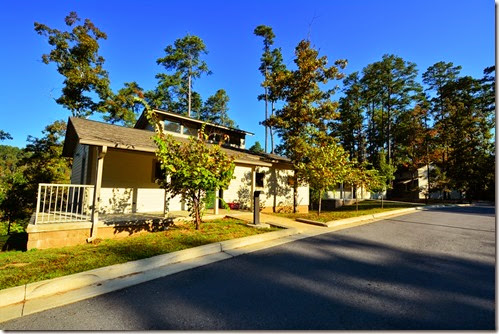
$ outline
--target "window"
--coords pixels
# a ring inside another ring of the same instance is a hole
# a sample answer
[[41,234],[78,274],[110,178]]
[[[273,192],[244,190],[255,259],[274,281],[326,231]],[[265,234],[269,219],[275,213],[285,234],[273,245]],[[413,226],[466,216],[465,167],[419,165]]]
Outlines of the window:
[[165,120],[164,121],[164,130],[167,131],[171,132],[180,133],[180,129],[181,127],[179,123],[171,121]]
[[198,133],[198,129],[185,126],[184,126],[183,130],[183,134],[186,135],[190,136],[194,136],[196,137]]
[[161,165],[159,161],[155,160],[153,162],[153,174],[152,181],[154,182],[158,179],[163,179],[165,178],[165,174],[164,170],[161,169]]
[[238,137],[234,136],[230,136],[229,143],[231,146],[235,146],[240,147],[241,145],[241,139]]
[[264,179],[265,173],[257,173],[259,172],[255,173],[255,186],[258,188],[263,188],[264,186]]

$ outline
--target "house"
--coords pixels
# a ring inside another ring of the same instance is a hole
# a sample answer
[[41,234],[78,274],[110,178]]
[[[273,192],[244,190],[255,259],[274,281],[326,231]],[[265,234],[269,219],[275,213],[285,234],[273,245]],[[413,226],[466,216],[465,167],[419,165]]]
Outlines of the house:
[[[415,170],[411,170],[407,168],[399,168],[395,174],[395,179],[393,184],[393,188],[390,192],[390,198],[395,199],[414,201],[422,201],[426,199],[428,195],[428,188],[429,174],[432,175],[432,171],[436,168],[431,164],[428,166],[424,165]],[[443,199],[443,195],[441,191],[431,191],[430,188],[429,199]],[[448,193],[448,199],[455,200],[462,198],[458,191],[453,190]]]
[[[187,208],[180,198],[176,197],[165,203],[165,192],[155,181],[161,171],[155,155],[156,146],[152,139],[154,132],[143,113],[134,128],[130,128],[79,118],[69,117],[63,152],[63,156],[74,158],[70,185],[40,184],[36,212],[27,232],[31,232],[28,242],[28,248],[34,247],[41,248],[52,243],[43,241],[41,233],[50,226],[50,231],[56,233],[69,228],[71,224],[79,224],[85,227],[83,232],[73,238],[79,241],[70,241],[67,233],[61,233],[50,237],[55,245],[80,243],[83,235],[89,237],[94,235],[94,227],[110,221],[112,215],[162,214],[166,212],[185,212]],[[263,190],[259,198],[263,212],[287,210],[293,207],[292,167],[288,158],[272,154],[255,154],[245,149],[246,135],[254,135],[246,131],[208,123],[189,117],[156,109],[154,111],[163,124],[165,131],[180,141],[187,141],[189,136],[196,135],[203,124],[210,140],[217,142],[222,135],[228,139],[223,147],[224,151],[235,158],[234,178],[227,189],[219,189],[217,195],[233,207],[251,210],[253,194],[258,182],[263,182]],[[309,201],[308,186],[300,186],[298,190],[298,211],[307,213]],[[100,233],[106,229],[99,227],[99,236],[115,236],[116,228],[110,233]],[[219,213],[219,200],[213,200],[213,214]],[[58,231],[56,225],[61,225]]]

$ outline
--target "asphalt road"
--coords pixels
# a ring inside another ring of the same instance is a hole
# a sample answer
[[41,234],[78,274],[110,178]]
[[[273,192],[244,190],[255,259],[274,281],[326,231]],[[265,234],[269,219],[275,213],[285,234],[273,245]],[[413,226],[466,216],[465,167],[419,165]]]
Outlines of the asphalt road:
[[388,330],[459,329],[464,330],[495,329],[495,211],[493,207],[465,207],[420,212],[290,243],[183,272],[87,300],[16,319],[0,324],[1,329],[32,330],[153,330],[293,330],[358,330],[373,329]]

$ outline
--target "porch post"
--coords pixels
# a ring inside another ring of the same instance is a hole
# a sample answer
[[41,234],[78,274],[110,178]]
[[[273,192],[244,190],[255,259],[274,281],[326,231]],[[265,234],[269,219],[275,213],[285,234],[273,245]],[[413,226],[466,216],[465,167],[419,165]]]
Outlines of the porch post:
[[103,165],[104,161],[104,157],[107,152],[107,146],[103,146],[101,147],[97,147],[97,151],[96,176],[95,180],[94,189],[92,208],[92,225],[91,236],[87,240],[87,242],[91,242],[95,239],[97,234],[98,214],[100,198],[100,193],[102,181]]
[[219,214],[219,199],[218,197],[219,191],[218,187],[214,192],[215,196],[214,197],[214,214],[217,215]]

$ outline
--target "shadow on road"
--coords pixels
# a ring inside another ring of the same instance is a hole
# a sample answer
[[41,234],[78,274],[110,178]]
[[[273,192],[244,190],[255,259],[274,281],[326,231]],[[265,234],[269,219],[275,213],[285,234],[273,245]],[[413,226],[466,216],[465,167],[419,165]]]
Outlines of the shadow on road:
[[450,213],[461,214],[480,215],[490,217],[495,217],[495,207],[493,206],[471,205],[473,206],[459,207],[453,207],[431,208],[426,210],[433,211],[445,212]]
[[[490,218],[484,218],[476,230],[460,230],[442,223],[432,226],[405,224],[410,221],[422,223],[434,214],[427,212],[404,216],[405,222],[386,221],[306,239],[183,272],[46,312],[44,316],[52,329],[215,330],[475,330],[495,330],[495,234],[485,231],[494,224]],[[458,239],[466,245],[468,235],[475,244],[467,254],[430,244],[428,240],[441,241],[445,246]],[[477,208],[458,208],[458,214],[468,214]],[[488,216],[492,211],[479,209],[482,215]],[[430,237],[418,239],[415,234],[425,234]],[[66,314],[78,314],[77,320],[73,320]],[[419,239],[423,244],[417,245]]]
[[[252,330],[331,329],[337,330],[390,329],[411,330],[494,329],[495,268],[493,264],[455,257],[414,252],[350,236],[332,234],[300,241],[291,249],[287,248],[273,253],[263,252],[238,258],[152,282],[141,288],[141,297],[149,302],[134,310],[141,323],[141,328],[152,329],[209,329]],[[123,293],[107,298],[106,303],[112,304],[122,302]],[[138,294],[132,287],[127,293]]]

